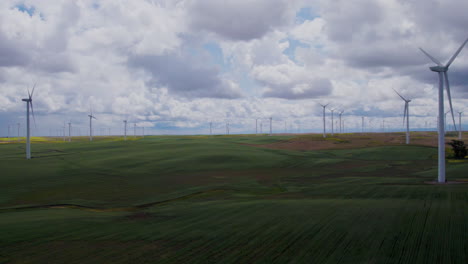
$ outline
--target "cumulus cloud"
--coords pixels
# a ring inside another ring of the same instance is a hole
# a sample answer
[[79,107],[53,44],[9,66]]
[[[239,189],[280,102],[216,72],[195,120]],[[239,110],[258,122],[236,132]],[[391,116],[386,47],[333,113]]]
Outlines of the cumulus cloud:
[[[382,117],[401,119],[401,100],[392,92],[394,88],[414,99],[411,112],[415,114],[414,123],[433,118],[437,95],[437,75],[427,68],[433,64],[417,49],[420,45],[443,62],[447,61],[468,35],[466,31],[468,3],[457,0],[402,1],[398,0],[313,1],[295,0],[199,0],[75,1],[61,0],[28,1],[0,0],[0,122],[24,122],[24,104],[21,100],[34,82],[38,82],[35,99],[36,116],[41,125],[63,127],[63,120],[70,120],[84,131],[87,124],[87,113],[91,105],[99,118],[94,125],[121,128],[123,117],[145,126],[152,125],[162,133],[180,132],[184,126],[194,132],[203,131],[210,120],[216,123],[215,128],[222,132],[227,117],[231,122],[232,131],[252,131],[253,118],[273,118],[274,122],[283,122],[306,131],[320,124],[320,110],[314,101],[326,101],[345,110],[348,124],[359,121],[362,114],[374,121]],[[468,50],[463,50],[449,71],[455,109],[462,109],[467,101]]]
[[195,97],[224,98],[232,99],[241,97],[242,95],[237,85],[233,82],[222,77],[217,69],[193,60],[190,56],[183,57],[175,54],[166,54],[158,56],[141,56],[137,55],[129,57],[129,64],[133,67],[144,69],[151,74],[150,86],[163,87],[167,87],[170,92],[190,98]]
[[264,97],[274,97],[288,99],[305,99],[328,95],[331,93],[332,87],[330,80],[312,75],[306,68],[300,67],[292,63],[288,64],[284,64],[273,66],[257,66],[252,72],[255,79],[265,87]]
[[231,40],[241,40],[245,41],[260,38],[277,27],[283,26],[289,23],[293,20],[295,10],[290,8],[295,1],[283,0],[228,0],[224,1],[212,0],[196,0],[189,3],[190,22],[193,29],[212,32],[224,38]]

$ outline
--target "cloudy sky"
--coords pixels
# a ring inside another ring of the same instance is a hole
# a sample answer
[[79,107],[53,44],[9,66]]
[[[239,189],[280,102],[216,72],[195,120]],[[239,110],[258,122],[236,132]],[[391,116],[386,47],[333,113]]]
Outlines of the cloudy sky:
[[[225,122],[229,120],[231,133],[254,132],[256,117],[266,131],[269,116],[273,118],[273,130],[277,132],[317,132],[321,130],[321,104],[330,103],[329,107],[343,112],[346,131],[361,130],[361,117],[365,116],[366,129],[380,131],[384,121],[387,128],[401,129],[404,103],[392,89],[413,100],[410,104],[411,128],[435,127],[437,112],[437,75],[427,68],[433,64],[417,48],[422,47],[443,62],[447,61],[468,36],[468,0],[317,0],[101,0],[1,0],[0,8],[0,135],[7,135],[8,126],[25,125],[25,103],[20,100],[27,97],[27,90],[37,83],[33,99],[36,122],[35,134],[56,135],[65,122],[71,122],[76,134],[85,135],[90,108],[98,119],[94,121],[95,133],[122,133],[124,119],[128,119],[130,126],[145,127],[147,133],[164,134],[209,133],[209,122],[213,122],[214,133],[225,133]],[[455,111],[468,110],[468,46],[452,64],[449,72]]]

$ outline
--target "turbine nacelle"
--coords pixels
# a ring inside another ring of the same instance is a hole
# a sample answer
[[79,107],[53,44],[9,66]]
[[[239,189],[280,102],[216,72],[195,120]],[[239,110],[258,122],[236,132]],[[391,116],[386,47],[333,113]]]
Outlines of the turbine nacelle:
[[431,66],[433,67],[429,67],[431,71],[438,72],[446,72],[448,71],[448,67],[444,66]]

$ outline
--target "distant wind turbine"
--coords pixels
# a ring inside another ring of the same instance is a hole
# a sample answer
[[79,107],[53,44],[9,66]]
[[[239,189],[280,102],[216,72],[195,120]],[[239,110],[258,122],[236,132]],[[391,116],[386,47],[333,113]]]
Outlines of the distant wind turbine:
[[411,100],[405,98],[394,89],[394,90],[397,94],[405,103],[404,111],[403,116],[403,125],[405,122],[405,117],[406,119],[406,144],[409,144],[410,142],[409,122],[409,102],[410,104]]
[[447,120],[446,122],[447,118],[446,117],[449,112],[450,114],[450,110],[444,113],[444,133],[445,133],[450,130],[447,125]]
[[256,126],[255,130],[255,134],[258,135],[258,118],[256,118],[255,121],[255,126]]
[[343,133],[342,120],[342,115],[344,112],[344,110],[342,110],[339,114],[339,125],[340,123],[339,129],[340,133]]
[[127,120],[122,121],[124,122],[124,140],[127,140]]
[[68,133],[69,131],[68,136],[68,141],[71,142],[71,120],[68,124],[69,129]]
[[439,89],[438,93],[439,101],[439,119],[438,132],[438,182],[442,183],[446,182],[445,163],[445,143],[444,122],[443,117],[444,119],[444,96],[443,92],[444,88],[444,80],[448,97],[454,125],[455,125],[455,121],[454,117],[452,104],[451,99],[450,89],[447,71],[448,71],[449,67],[461,51],[468,41],[468,37],[460,47],[450,59],[445,66],[439,61],[432,56],[421,48],[419,49],[436,64],[438,65],[430,67],[430,70],[438,73],[439,81]]
[[270,134],[268,135],[272,136],[272,117],[269,118],[270,122]]
[[33,95],[36,84],[34,84],[31,94],[28,88],[28,98],[24,99],[21,100],[25,102],[26,102],[27,106],[26,105],[27,122],[26,141],[26,157],[27,159],[31,159],[31,155],[30,136],[30,122],[29,107],[31,107],[31,111],[33,118],[35,124],[35,119],[34,114],[32,100]]
[[330,109],[332,115],[331,116],[331,126],[332,130],[331,131],[331,135],[334,136],[334,113],[335,109]]
[[364,116],[362,116],[362,132],[364,132]]
[[90,120],[89,122],[90,128],[90,141],[94,140],[93,139],[92,134],[93,136],[92,131],[92,121],[93,117],[95,120],[96,118],[93,114],[92,110],[91,108],[90,114],[88,116]]
[[325,139],[326,135],[326,129],[325,114],[325,109],[328,105],[329,104],[322,105],[324,104],[320,104],[323,108],[323,136]]
[[19,143],[20,139],[20,123],[17,123],[17,140]]

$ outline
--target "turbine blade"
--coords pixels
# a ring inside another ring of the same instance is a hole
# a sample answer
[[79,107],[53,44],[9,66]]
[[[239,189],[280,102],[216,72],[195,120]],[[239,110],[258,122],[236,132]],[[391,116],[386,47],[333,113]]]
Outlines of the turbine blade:
[[406,112],[407,108],[407,104],[405,103],[404,111],[403,116],[403,126],[405,124]]
[[392,88],[399,96],[401,98],[405,101],[407,100],[394,89]]
[[421,48],[419,48],[421,51],[435,63],[440,66],[444,66],[439,62],[441,61],[439,61],[432,56],[424,50]]
[[406,115],[407,121],[409,118],[409,104],[410,103],[406,102]]
[[29,99],[32,99],[32,95],[33,96],[36,85],[36,83],[34,83],[32,91],[29,97]]
[[452,104],[450,88],[449,83],[448,76],[447,72],[444,72],[445,86],[446,84],[448,98],[449,100],[450,110],[452,117],[453,122],[455,131],[457,130],[455,121],[453,109]]
[[452,57],[449,61],[446,66],[448,68],[458,55],[461,51],[468,41],[468,37],[464,42]]
[[29,101],[31,107],[31,111],[33,118],[34,126],[37,127],[36,124],[34,112],[33,107],[32,101],[33,100]]

